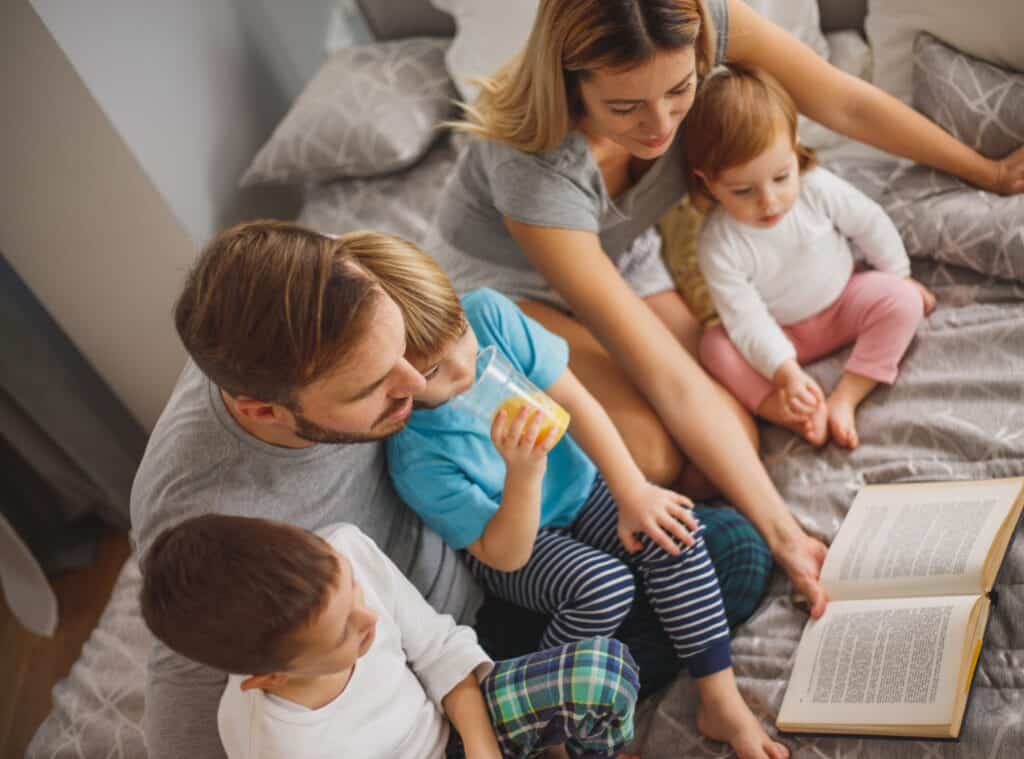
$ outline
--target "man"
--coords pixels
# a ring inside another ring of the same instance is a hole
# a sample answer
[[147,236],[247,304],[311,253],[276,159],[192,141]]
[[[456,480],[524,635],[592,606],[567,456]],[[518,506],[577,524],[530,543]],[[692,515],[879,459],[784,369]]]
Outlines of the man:
[[[133,534],[140,558],[160,531],[187,518],[206,513],[264,517],[314,529],[339,521],[354,523],[370,536],[410,578],[436,609],[465,620],[479,605],[479,591],[456,556],[399,501],[387,477],[380,440],[402,428],[425,381],[405,358],[405,327],[399,307],[352,258],[342,242],[290,223],[265,221],[239,225],[215,237],[191,270],[175,310],[176,326],[190,358],[153,432],[132,491]],[[223,758],[216,725],[217,705],[226,680],[225,674],[184,659],[157,643],[151,655],[146,697],[145,737],[152,758]],[[730,562],[716,563],[728,612],[731,588],[743,601],[733,605],[732,621],[752,610],[767,578],[767,550],[750,525],[735,517],[719,533],[729,533]],[[493,634],[508,627],[527,628],[537,621],[520,610],[491,603],[485,607],[483,641],[491,637],[493,655],[508,656],[529,644]],[[640,620],[633,647],[642,671],[672,675],[674,658],[649,625]],[[715,557],[713,534],[707,536],[709,553]]]

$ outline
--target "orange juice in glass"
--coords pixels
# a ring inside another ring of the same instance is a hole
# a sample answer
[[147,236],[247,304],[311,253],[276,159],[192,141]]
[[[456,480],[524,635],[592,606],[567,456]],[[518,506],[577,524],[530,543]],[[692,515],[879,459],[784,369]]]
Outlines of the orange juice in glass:
[[465,409],[490,425],[499,411],[505,410],[511,421],[525,406],[535,410],[544,416],[538,436],[539,442],[553,429],[556,436],[555,442],[559,441],[569,427],[570,414],[556,402],[524,376],[493,346],[489,346],[480,351],[477,361],[477,379],[470,389],[452,399],[451,404]]

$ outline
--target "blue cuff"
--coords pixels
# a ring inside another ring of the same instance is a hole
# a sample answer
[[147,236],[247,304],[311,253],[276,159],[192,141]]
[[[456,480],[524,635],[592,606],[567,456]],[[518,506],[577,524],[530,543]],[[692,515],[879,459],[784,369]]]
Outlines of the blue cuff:
[[692,678],[699,678],[708,676],[732,666],[731,647],[731,641],[727,635],[712,642],[710,646],[697,654],[687,658],[684,662]]

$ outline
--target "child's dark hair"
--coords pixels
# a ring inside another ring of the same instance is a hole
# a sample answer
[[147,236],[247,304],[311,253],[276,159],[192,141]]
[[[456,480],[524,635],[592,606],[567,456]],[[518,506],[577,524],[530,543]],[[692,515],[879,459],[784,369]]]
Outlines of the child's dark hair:
[[143,617],[153,634],[173,650],[190,659],[229,673],[255,675],[284,671],[299,652],[294,634],[315,620],[326,605],[341,570],[335,554],[326,541],[301,528],[269,520],[223,515],[204,515],[186,521],[159,534],[142,561],[143,583],[140,598]]
[[712,180],[726,170],[750,162],[771,146],[781,128],[787,130],[797,154],[801,173],[810,169],[817,163],[814,150],[799,144],[797,133],[797,109],[790,95],[774,77],[759,68],[731,64],[717,67],[700,85],[693,105],[685,120],[685,142],[691,199],[697,208],[706,209],[715,203],[705,182],[697,172]]

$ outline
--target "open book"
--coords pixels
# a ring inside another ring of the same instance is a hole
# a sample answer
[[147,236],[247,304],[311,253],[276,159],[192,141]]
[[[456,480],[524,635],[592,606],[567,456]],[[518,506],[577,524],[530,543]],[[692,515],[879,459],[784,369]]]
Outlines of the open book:
[[990,592],[1024,506],[1024,477],[983,481],[867,486],[859,492],[831,548],[822,570],[822,581],[831,601],[824,615],[805,626],[777,723],[781,731],[957,738],[990,611]]

